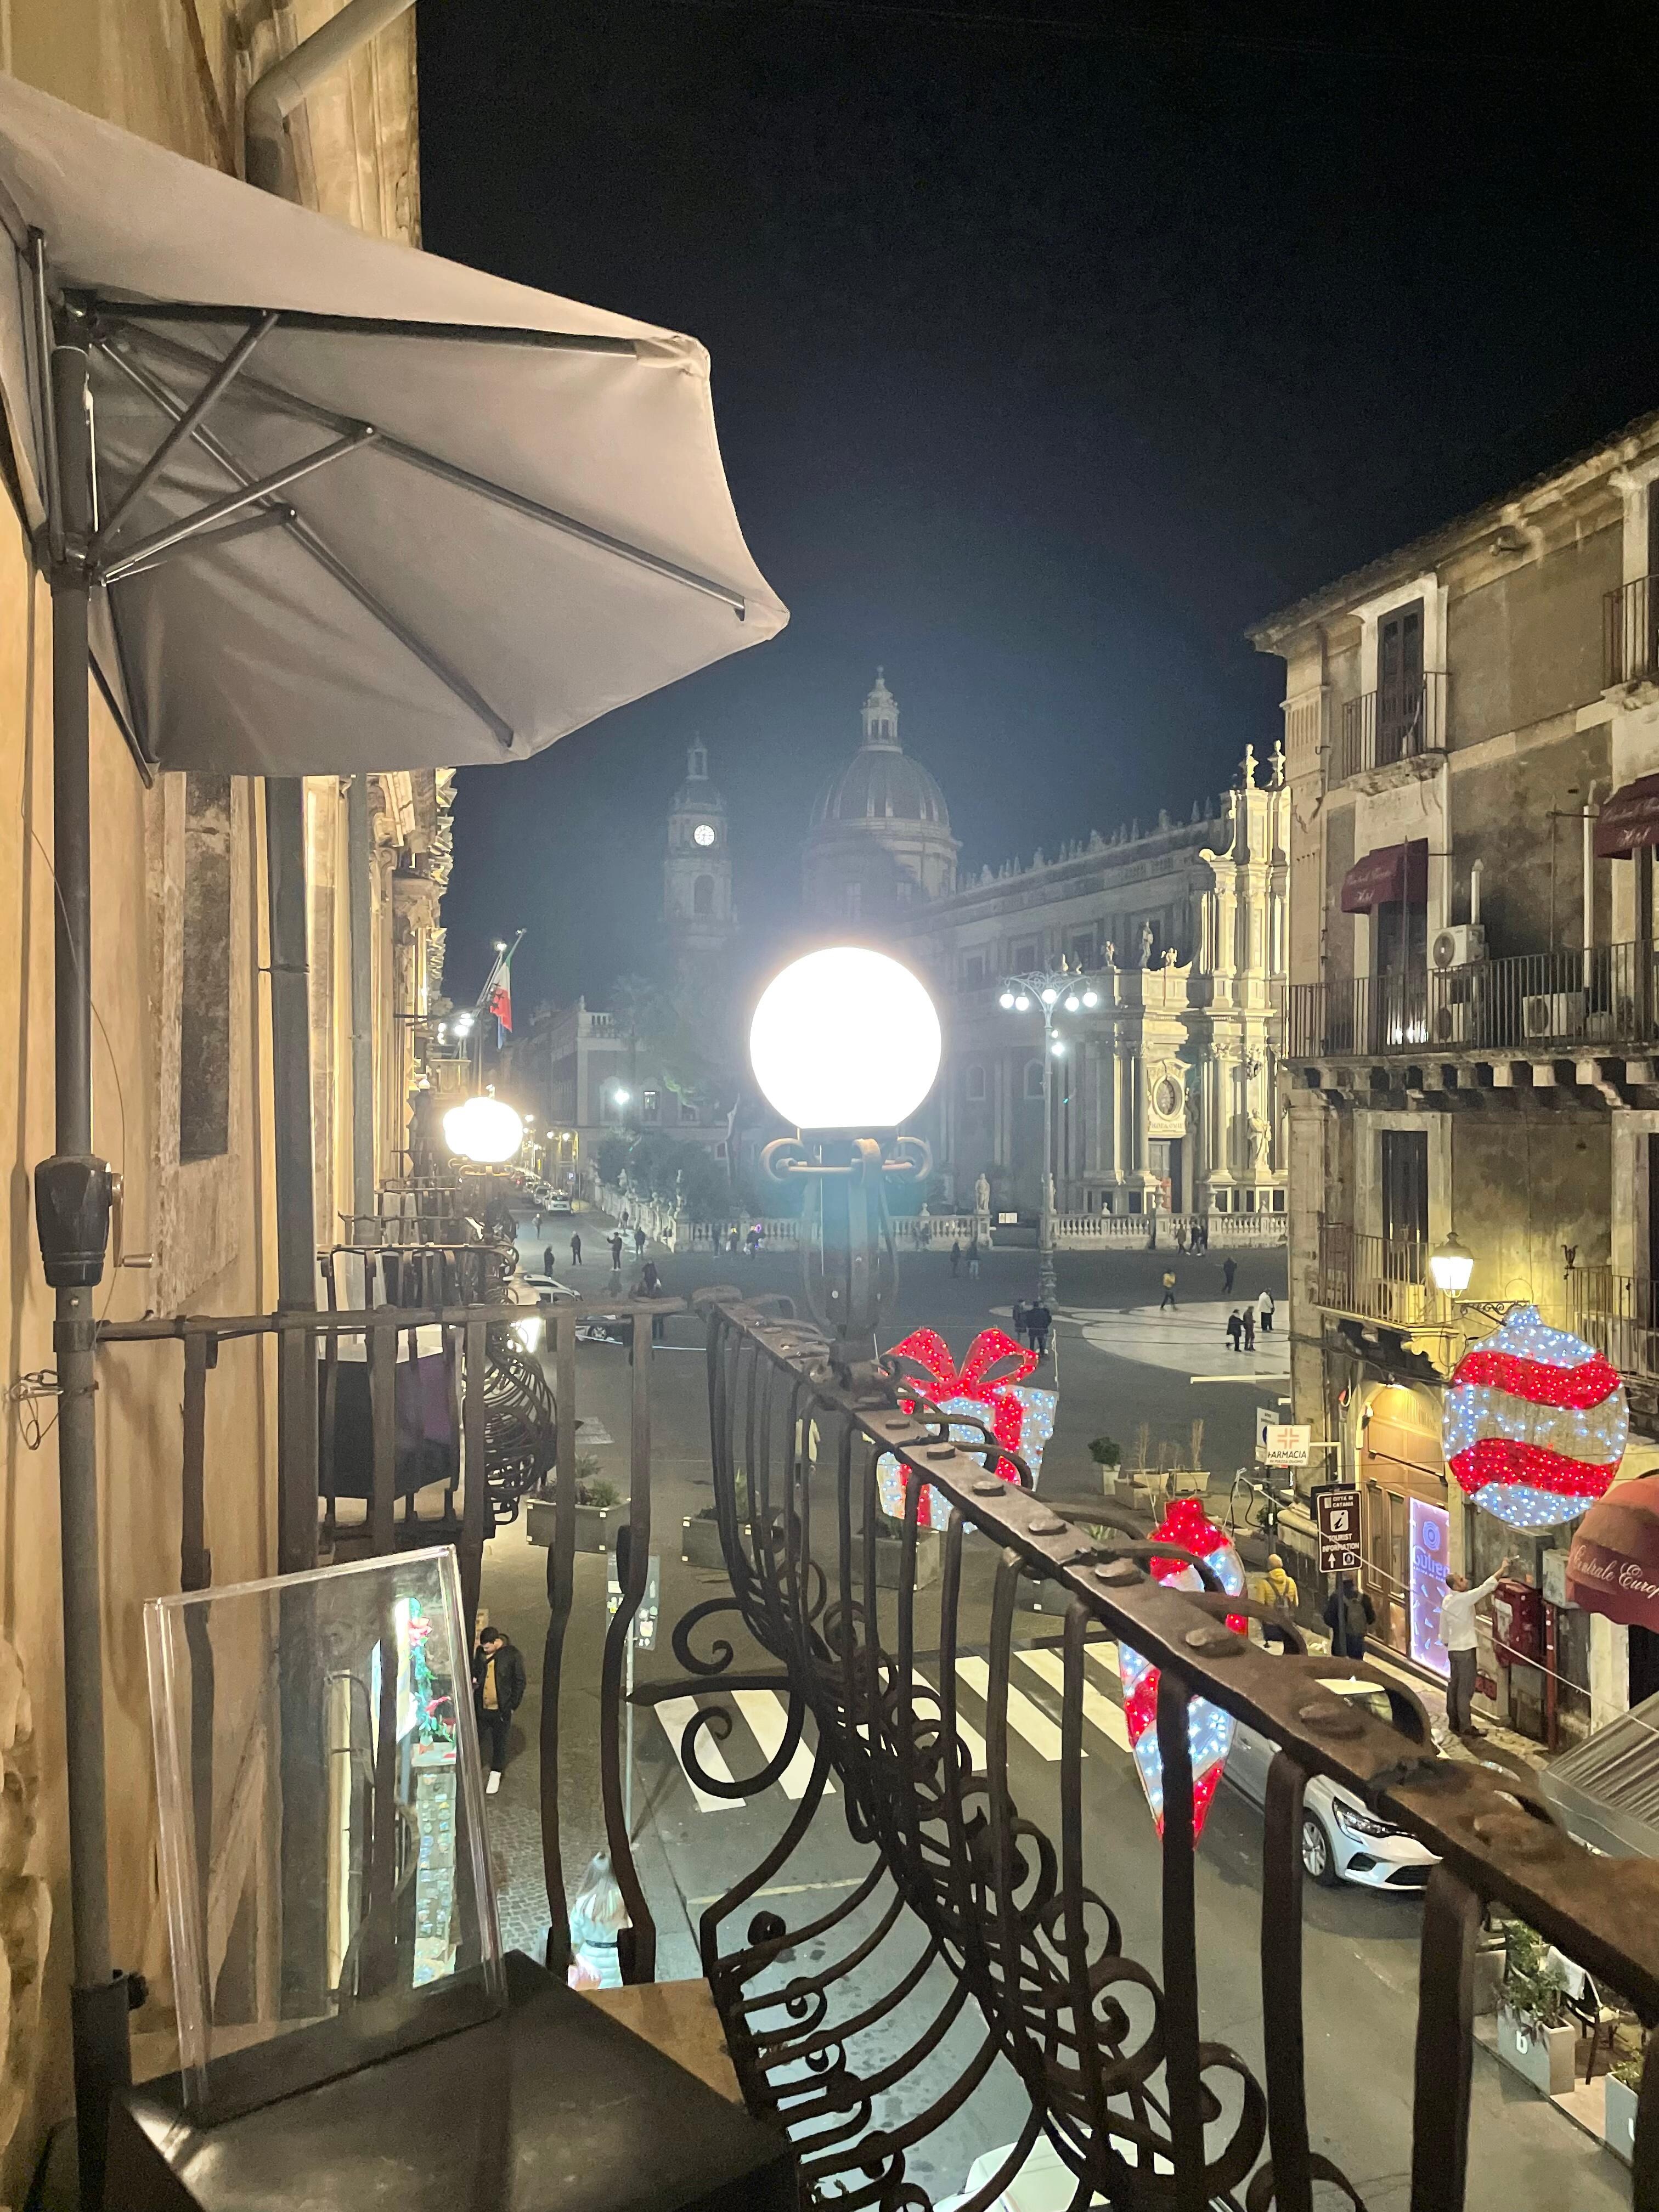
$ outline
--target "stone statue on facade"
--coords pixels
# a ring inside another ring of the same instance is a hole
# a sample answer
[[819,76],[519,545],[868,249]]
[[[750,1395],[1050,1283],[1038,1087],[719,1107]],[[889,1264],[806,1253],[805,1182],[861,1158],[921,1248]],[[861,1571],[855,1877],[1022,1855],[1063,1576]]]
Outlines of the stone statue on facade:
[[1152,963],[1154,933],[1152,923],[1149,920],[1142,924],[1140,943],[1140,964],[1143,969],[1149,969]]
[[1109,939],[1104,941],[1103,949],[1103,966],[1107,970],[1115,970],[1115,950],[1114,941]]
[[990,1188],[988,1177],[981,1170],[975,1181],[975,1207],[976,1216],[982,1219],[988,1218],[990,1205]]

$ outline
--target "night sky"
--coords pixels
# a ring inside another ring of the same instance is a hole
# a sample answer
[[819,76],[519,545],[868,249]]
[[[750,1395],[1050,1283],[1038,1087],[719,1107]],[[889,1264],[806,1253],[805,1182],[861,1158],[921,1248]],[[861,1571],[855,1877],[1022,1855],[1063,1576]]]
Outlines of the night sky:
[[1243,642],[1247,623],[1517,482],[1659,401],[1659,197],[1651,115],[1656,43],[1650,11],[1368,10],[969,0],[939,7],[820,0],[421,0],[422,222],[428,249],[699,337],[712,351],[716,415],[737,510],[761,568],[793,611],[782,636],[572,736],[526,765],[462,775],[448,920],[451,994],[470,1000],[496,936],[525,927],[514,1000],[602,998],[614,973],[649,964],[658,927],[663,818],[696,734],[732,810],[739,912],[757,930],[787,922],[811,798],[857,741],[858,708],[880,662],[901,703],[902,739],[941,779],[969,866],[1169,808],[1181,816],[1278,734],[1281,670]]

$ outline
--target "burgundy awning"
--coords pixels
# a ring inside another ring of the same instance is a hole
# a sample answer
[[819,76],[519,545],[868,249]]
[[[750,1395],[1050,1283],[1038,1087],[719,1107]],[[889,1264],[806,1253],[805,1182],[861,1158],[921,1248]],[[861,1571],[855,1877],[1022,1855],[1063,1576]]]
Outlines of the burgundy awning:
[[1659,1473],[1618,1484],[1589,1510],[1575,1533],[1567,1563],[1568,1595],[1577,1605],[1619,1622],[1659,1631]]
[[1638,848],[1659,845],[1659,773],[1641,777],[1615,792],[1601,808],[1595,829],[1594,850],[1599,859],[1629,858]]
[[1370,912],[1382,906],[1408,901],[1425,902],[1427,896],[1428,843],[1425,838],[1374,850],[1358,861],[1347,872],[1341,888],[1340,909],[1345,913]]

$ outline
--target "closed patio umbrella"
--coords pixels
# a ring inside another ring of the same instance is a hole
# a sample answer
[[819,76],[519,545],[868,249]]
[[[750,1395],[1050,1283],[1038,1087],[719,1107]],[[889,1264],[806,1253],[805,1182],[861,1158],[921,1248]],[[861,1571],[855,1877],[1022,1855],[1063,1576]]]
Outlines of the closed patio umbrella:
[[[35,1171],[45,1273],[55,1291],[73,1929],[76,2075],[84,2202],[99,2202],[106,2102],[128,2070],[125,1978],[111,1971],[102,1712],[102,1656],[93,1364],[112,1179],[91,1148],[88,672],[94,672],[144,775],[180,768],[277,778],[520,761],[606,711],[776,633],[787,617],[747,553],[714,440],[707,354],[694,340],[368,238],[156,148],[0,76],[0,457],[52,587],[57,1152]],[[272,841],[273,908],[294,894]],[[278,1069],[308,1113],[303,1068]]]

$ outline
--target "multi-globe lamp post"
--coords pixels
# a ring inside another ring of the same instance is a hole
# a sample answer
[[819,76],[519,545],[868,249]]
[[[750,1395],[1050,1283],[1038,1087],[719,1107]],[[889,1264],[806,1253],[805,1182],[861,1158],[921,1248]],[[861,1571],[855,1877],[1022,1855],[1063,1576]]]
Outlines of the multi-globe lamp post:
[[802,1246],[808,1307],[834,1339],[834,1362],[844,1379],[874,1374],[878,1330],[896,1280],[896,1259],[886,1197],[889,1179],[926,1177],[932,1158],[925,1141],[899,1134],[899,1127],[925,1102],[937,1079],[943,1048],[939,1015],[927,990],[913,973],[892,957],[865,947],[836,946],[810,953],[781,970],[762,994],[752,1018],[749,1048],[757,1085],[774,1110],[799,1133],[769,1144],[762,1159],[765,1173],[782,1183],[805,1177],[806,1224]]
[[999,1002],[1004,1011],[1024,1014],[1035,1008],[1041,1012],[1044,1034],[1042,1095],[1043,1130],[1038,1238],[1038,1299],[1050,1304],[1057,1293],[1054,1241],[1053,1073],[1054,1060],[1065,1058],[1070,1040],[1056,1031],[1055,1023],[1062,1015],[1073,1016],[1099,1006],[1100,996],[1094,977],[1062,968],[1005,979]]

